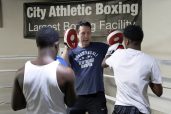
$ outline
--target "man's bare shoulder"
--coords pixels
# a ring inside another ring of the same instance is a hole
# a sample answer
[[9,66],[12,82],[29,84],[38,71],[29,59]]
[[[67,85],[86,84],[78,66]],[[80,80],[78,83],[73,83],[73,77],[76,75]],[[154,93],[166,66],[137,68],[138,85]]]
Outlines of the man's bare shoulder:
[[63,81],[68,81],[66,82],[70,81],[69,82],[74,80],[75,79],[75,75],[73,70],[69,67],[63,66],[64,65],[59,65],[57,71],[57,75],[63,79]]

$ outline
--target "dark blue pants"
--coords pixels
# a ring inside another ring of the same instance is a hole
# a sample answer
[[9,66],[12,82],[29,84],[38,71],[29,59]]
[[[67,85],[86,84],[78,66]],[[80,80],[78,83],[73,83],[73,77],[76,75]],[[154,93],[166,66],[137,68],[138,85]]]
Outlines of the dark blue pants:
[[136,107],[132,106],[127,106],[115,105],[114,110],[112,114],[144,114],[140,112]]
[[69,108],[69,114],[85,114],[85,112],[88,112],[88,114],[107,114],[106,100],[104,92],[99,92],[95,94],[85,95],[78,96],[78,98],[76,102],[73,107]]

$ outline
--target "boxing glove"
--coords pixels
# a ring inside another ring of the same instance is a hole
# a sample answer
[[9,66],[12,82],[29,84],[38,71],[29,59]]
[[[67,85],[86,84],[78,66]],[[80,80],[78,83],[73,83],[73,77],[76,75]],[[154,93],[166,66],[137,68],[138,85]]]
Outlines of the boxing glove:
[[68,28],[64,34],[64,44],[68,46],[68,47],[72,49],[72,48],[76,48],[78,44],[78,42],[77,33],[75,29],[71,29],[71,27],[69,30]]
[[108,48],[107,54],[106,52],[106,56],[112,55],[117,49],[124,49],[124,46],[123,45],[119,43],[116,43],[112,45]]
[[114,45],[112,44],[118,43],[122,44],[123,40],[123,33],[121,31],[117,30],[113,31],[107,36],[107,43],[110,45]]

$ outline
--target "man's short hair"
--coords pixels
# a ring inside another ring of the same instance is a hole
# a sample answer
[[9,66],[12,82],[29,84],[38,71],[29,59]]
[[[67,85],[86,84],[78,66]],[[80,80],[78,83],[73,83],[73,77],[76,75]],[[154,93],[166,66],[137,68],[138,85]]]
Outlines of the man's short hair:
[[132,41],[138,42],[142,42],[144,35],[143,31],[141,27],[137,25],[128,25],[124,30],[123,34],[124,34],[125,37]]
[[48,47],[52,47],[53,46],[55,42],[59,41],[59,36],[57,31],[54,31],[56,30],[50,27],[44,27],[40,29],[39,30],[36,34],[36,41],[37,47],[42,48]]
[[80,27],[81,26],[85,26],[90,27],[91,30],[91,26],[90,22],[83,20],[81,20],[81,22],[80,20],[76,26],[76,30],[78,31]]

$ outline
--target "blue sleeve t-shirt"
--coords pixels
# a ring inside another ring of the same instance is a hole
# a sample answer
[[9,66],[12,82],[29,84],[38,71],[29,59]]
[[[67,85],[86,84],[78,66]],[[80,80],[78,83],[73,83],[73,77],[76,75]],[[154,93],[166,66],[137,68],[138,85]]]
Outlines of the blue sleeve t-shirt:
[[55,60],[58,61],[60,61],[58,62],[65,66],[68,66],[67,62],[61,57],[60,56],[56,56]]
[[77,94],[78,95],[84,95],[96,93],[102,91],[102,92],[104,91],[103,74],[103,69],[101,65],[106,53],[109,46],[107,44],[98,42],[91,42],[89,46],[84,48],[80,48],[78,45],[78,47],[73,49],[70,51],[69,52],[69,59],[71,66],[75,73],[76,77],[75,86]]

